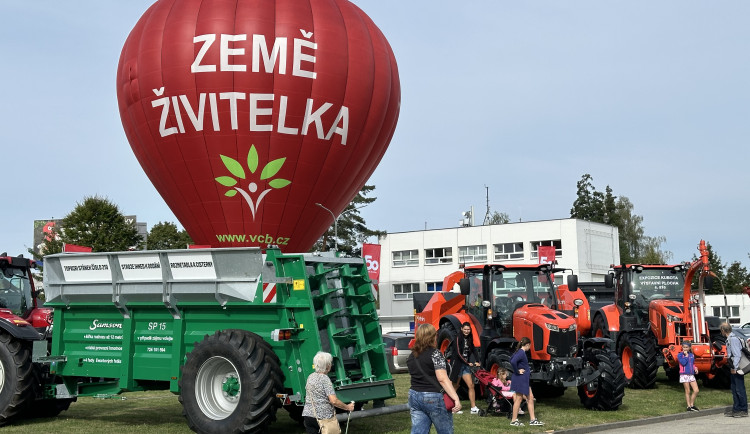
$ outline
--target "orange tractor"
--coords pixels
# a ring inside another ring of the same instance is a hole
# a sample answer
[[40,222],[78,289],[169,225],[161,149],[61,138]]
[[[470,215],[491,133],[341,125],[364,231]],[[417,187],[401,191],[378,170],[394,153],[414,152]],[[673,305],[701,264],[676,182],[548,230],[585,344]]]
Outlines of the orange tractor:
[[[462,323],[469,322],[472,326],[475,346],[479,351],[482,365],[494,375],[501,366],[512,372],[510,361],[517,342],[523,337],[531,339],[530,360],[532,386],[535,396],[541,398],[561,396],[567,387],[577,387],[581,402],[587,408],[601,410],[615,410],[621,405],[625,386],[621,365],[610,339],[593,337],[582,339],[580,331],[587,332],[590,327],[588,303],[584,295],[577,287],[577,275],[567,275],[567,285],[556,285],[554,275],[570,271],[547,264],[531,265],[491,265],[468,266],[444,278],[443,292],[428,294],[414,293],[415,324],[430,323],[438,329],[438,347],[448,359],[457,357],[453,342]],[[457,282],[462,293],[449,292]]]
[[[726,363],[726,351],[725,340],[719,331],[720,319],[705,316],[704,284],[710,287],[712,279],[708,267],[708,252],[702,239],[699,246],[700,258],[692,263],[672,265],[647,265],[635,264],[616,266],[605,278],[605,287],[614,289],[616,302],[594,310],[592,316],[591,336],[608,337],[614,340],[629,385],[634,388],[649,388],[654,386],[659,366],[663,366],[669,379],[676,379],[680,373],[677,358],[683,341],[690,341],[695,355],[695,364],[705,385],[713,387],[729,387],[729,372]],[[697,272],[698,276],[697,290],[690,288]]]

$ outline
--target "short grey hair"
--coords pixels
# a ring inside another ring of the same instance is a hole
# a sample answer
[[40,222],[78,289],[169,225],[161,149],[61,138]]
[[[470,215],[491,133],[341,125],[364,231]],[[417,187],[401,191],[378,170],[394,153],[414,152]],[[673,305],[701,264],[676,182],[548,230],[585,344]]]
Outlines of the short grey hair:
[[326,373],[330,370],[332,365],[333,359],[331,354],[326,352],[320,351],[314,356],[313,361],[315,372],[320,373]]

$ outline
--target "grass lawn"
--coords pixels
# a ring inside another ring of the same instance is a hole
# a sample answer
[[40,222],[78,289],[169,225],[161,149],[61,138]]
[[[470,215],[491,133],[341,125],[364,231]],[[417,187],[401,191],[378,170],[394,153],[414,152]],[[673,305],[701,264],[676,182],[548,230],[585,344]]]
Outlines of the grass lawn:
[[[105,399],[81,398],[57,418],[47,419],[27,419],[2,428],[3,434],[37,432],[74,433],[100,433],[104,432],[149,434],[176,433],[189,433],[177,396],[165,391],[123,394],[125,399]],[[623,404],[617,412],[599,412],[586,410],[581,406],[575,389],[571,388],[561,397],[545,401],[537,399],[537,417],[546,423],[545,427],[534,427],[514,428],[513,432],[540,432],[685,412],[684,387],[678,383],[669,382],[661,369],[655,389],[645,390],[626,389]],[[410,421],[408,411],[381,416],[351,420],[348,432],[357,433],[410,433]],[[480,417],[471,415],[466,411],[461,415],[454,415],[454,425],[457,433],[497,433],[499,428],[509,428],[509,419],[502,417]],[[724,407],[732,403],[730,391],[711,389],[702,386],[695,405],[701,408]],[[300,433],[304,432],[288,416],[284,409],[277,412],[278,420],[272,427],[274,433]],[[395,375],[397,398],[388,401],[388,406],[406,402],[409,380],[408,374]],[[527,414],[520,419],[524,422],[529,422]],[[470,406],[466,400],[462,405],[466,410]],[[750,378],[746,378],[746,385],[750,390]],[[482,400],[479,407],[487,408]]]

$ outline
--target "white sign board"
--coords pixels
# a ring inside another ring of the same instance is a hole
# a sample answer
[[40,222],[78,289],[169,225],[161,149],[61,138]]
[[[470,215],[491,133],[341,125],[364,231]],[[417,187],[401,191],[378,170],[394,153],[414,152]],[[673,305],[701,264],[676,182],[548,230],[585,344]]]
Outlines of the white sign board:
[[69,257],[60,257],[60,264],[66,282],[82,282],[105,281],[111,281],[111,273],[107,256],[93,256],[87,255],[83,257],[72,255]]
[[162,281],[162,272],[158,254],[145,254],[143,255],[123,255],[119,257],[120,266],[124,281]]
[[194,251],[187,253],[169,253],[168,258],[173,279],[178,280],[190,280],[194,279],[207,280],[212,280],[216,279],[216,272],[214,266],[212,255],[208,252],[200,252]]

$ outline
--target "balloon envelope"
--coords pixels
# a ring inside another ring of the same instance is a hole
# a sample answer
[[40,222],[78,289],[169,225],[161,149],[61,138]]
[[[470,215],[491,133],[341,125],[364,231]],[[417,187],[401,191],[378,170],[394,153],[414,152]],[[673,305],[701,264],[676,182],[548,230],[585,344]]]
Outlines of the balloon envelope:
[[117,92],[121,119],[131,147],[147,175],[195,243],[221,247],[278,245],[285,251],[307,251],[364,185],[385,153],[396,126],[400,105],[400,86],[395,58],[383,34],[359,8],[345,0],[159,0],[146,11],[129,35],[122,50],[117,75]]

